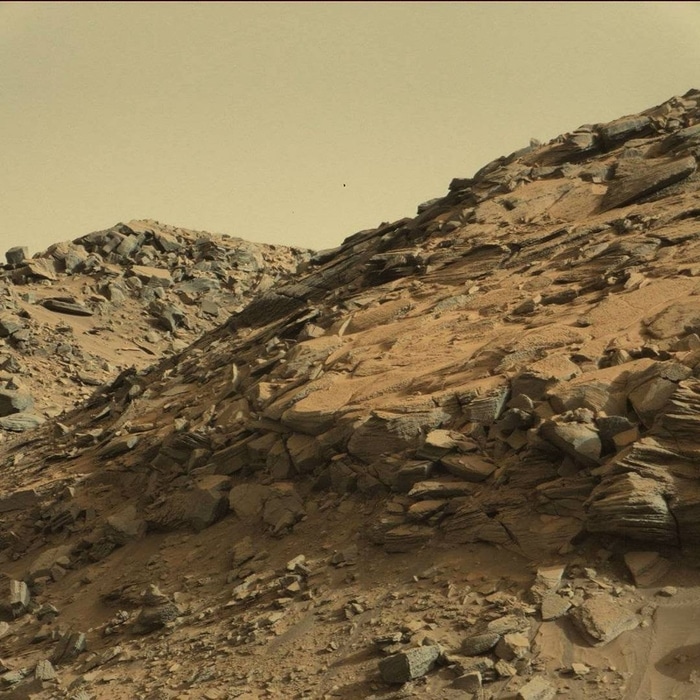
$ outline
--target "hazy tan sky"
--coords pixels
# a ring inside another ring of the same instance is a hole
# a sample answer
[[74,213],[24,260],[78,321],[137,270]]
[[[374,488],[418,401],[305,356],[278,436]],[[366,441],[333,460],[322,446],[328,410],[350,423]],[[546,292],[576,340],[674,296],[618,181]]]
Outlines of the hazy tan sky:
[[585,123],[604,121],[645,109],[700,85],[700,3],[418,2],[269,2],[84,3],[0,2],[0,135],[4,163],[0,175],[0,254],[10,245],[28,245],[31,251],[133,218],[152,218],[176,225],[225,233],[257,241],[327,249],[355,231],[415,213],[417,203],[445,194],[451,178],[469,176],[488,161],[527,145],[531,137],[545,141]]

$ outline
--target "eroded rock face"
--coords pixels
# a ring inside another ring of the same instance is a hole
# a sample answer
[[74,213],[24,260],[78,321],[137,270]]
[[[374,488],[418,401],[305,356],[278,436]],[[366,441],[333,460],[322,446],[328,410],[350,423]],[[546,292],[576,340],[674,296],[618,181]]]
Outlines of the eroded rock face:
[[[69,607],[116,561],[125,562],[137,580],[99,589],[112,618],[100,623],[106,637],[135,632],[159,641],[158,662],[172,638],[204,652],[231,646],[246,647],[235,666],[270,657],[249,649],[264,645],[284,669],[263,691],[284,696],[296,674],[279,648],[342,620],[351,624],[308,654],[348,654],[357,630],[406,613],[383,638],[370,685],[346,690],[327,677],[296,683],[295,695],[376,692],[371,683],[399,684],[422,678],[440,684],[434,665],[445,663],[464,691],[515,679],[507,691],[530,700],[568,691],[561,674],[542,679],[538,642],[573,620],[584,643],[603,647],[639,623],[653,625],[653,610],[637,611],[635,596],[664,578],[667,547],[693,548],[700,539],[700,494],[697,445],[700,426],[700,259],[697,159],[700,92],[692,92],[641,114],[585,127],[494,161],[419,208],[417,216],[356,233],[336,248],[313,256],[241,245],[148,222],[131,222],[60,245],[31,260],[13,253],[1,286],[9,304],[0,316],[0,377],[6,408],[0,427],[36,429],[2,449],[0,554],[15,577],[4,608],[34,615],[21,583],[40,599],[64,584]],[[526,597],[507,581],[462,576],[457,586],[438,571],[413,571],[400,581],[383,572],[392,590],[369,604],[359,594],[334,600],[327,586],[359,587],[374,569],[356,566],[369,551],[404,562],[440,552],[463,556],[494,544],[480,560],[484,567],[516,554],[541,563]],[[83,388],[87,403],[53,421],[37,392],[22,385],[28,360]],[[92,361],[116,337],[108,319],[138,307],[140,321],[121,327],[136,347],[157,364],[120,363],[116,376]],[[558,559],[602,538],[625,582],[603,580],[591,567],[565,568]],[[85,635],[65,625],[53,661],[72,664],[85,647]],[[222,672],[223,662],[189,675],[168,660],[174,688],[193,688]],[[314,553],[286,550],[283,570],[271,560],[302,531]],[[563,672],[567,683],[589,683],[589,666],[574,660]],[[84,677],[113,658],[90,656],[74,675]],[[174,575],[193,556],[202,570]],[[198,599],[198,591],[216,588],[216,602]],[[133,696],[157,696],[147,681]],[[206,637],[214,619],[221,625],[212,641]],[[19,683],[27,675],[12,669],[10,681]],[[251,683],[247,665],[236,682]],[[143,588],[156,579],[166,592]],[[36,629],[40,643],[53,631]]]
[[160,357],[174,354],[239,310],[259,292],[271,288],[280,278],[290,276],[310,258],[310,251],[252,243],[237,238],[176,227],[149,220],[136,220],[51,246],[29,258],[27,248],[13,247],[5,253],[8,263],[0,272],[0,338],[5,339],[0,356],[0,389],[5,395],[16,379],[37,407],[10,405],[7,399],[0,400],[0,415],[26,411],[26,416],[0,422],[0,430],[24,432],[82,401],[131,365],[143,369]]

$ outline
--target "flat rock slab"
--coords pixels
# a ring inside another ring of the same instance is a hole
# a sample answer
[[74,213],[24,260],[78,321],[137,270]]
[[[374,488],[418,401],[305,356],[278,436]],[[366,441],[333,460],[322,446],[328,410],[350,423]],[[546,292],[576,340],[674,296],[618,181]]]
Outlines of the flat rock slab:
[[386,658],[379,662],[379,670],[383,681],[387,683],[402,684],[420,677],[428,673],[434,666],[441,653],[440,647],[435,645],[414,648]]
[[486,633],[467,638],[462,644],[461,653],[467,656],[475,656],[483,654],[494,648],[501,638],[500,634],[493,632]]
[[607,644],[624,632],[636,628],[640,621],[637,615],[621,605],[601,596],[588,600],[575,610],[571,615],[577,627],[592,646],[601,646]]
[[32,507],[37,504],[39,499],[38,494],[34,489],[25,489],[16,491],[0,498],[0,513],[3,513]]
[[0,418],[0,428],[13,432],[23,432],[35,428],[45,422],[45,418],[37,414],[26,412],[21,412]]
[[63,545],[46,550],[37,556],[29,567],[25,580],[32,581],[38,577],[50,575],[52,567],[57,564],[65,568],[70,565],[70,555],[73,549],[72,545]]
[[650,551],[640,551],[636,552],[629,552],[624,555],[625,563],[633,577],[636,586],[643,588],[652,586],[667,573],[671,565],[670,561],[661,556],[658,552]]
[[474,487],[470,484],[459,481],[437,480],[424,481],[416,483],[407,495],[412,498],[419,499],[450,498],[470,495],[474,491]]
[[519,691],[517,695],[517,700],[549,700],[556,695],[556,688],[547,680],[541,677],[535,677],[524,685]]
[[92,311],[86,307],[74,301],[69,301],[62,299],[49,298],[42,301],[42,305],[49,310],[59,313],[88,317],[93,315]]
[[542,599],[540,611],[543,621],[550,621],[564,616],[570,609],[572,604],[567,598],[564,598],[556,593],[549,593]]
[[451,455],[444,457],[440,460],[440,464],[444,467],[446,471],[452,475],[469,482],[481,482],[488,478],[496,469],[496,465],[491,462],[476,455]]
[[658,191],[687,177],[697,169],[696,159],[691,156],[684,158],[650,165],[639,172],[612,183],[602,201],[601,209],[605,211],[630,204],[643,197]]
[[9,390],[0,390],[0,416],[6,416],[33,409],[34,401],[31,395],[21,392]]

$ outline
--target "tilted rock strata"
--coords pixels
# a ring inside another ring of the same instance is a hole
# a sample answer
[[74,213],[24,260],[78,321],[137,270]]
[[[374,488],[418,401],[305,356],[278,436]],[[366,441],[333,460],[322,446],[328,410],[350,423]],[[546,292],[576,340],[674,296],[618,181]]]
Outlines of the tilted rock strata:
[[[71,571],[110,560],[138,541],[173,532],[210,533],[231,522],[250,528],[250,538],[279,538],[327,515],[363,514],[359,537],[398,555],[441,543],[461,552],[482,541],[534,557],[565,555],[587,534],[602,533],[648,544],[694,546],[700,521],[696,427],[700,418],[700,308],[695,303],[700,262],[697,156],[700,92],[693,91],[645,113],[581,129],[490,163],[472,178],[452,181],[447,195],[420,206],[418,215],[357,233],[336,249],[317,253],[295,276],[259,292],[230,319],[183,350],[146,369],[126,369],[72,413],[38,427],[6,451],[0,533],[6,558],[39,590],[58,583]],[[381,665],[386,683],[409,681],[445,662],[467,687],[532,673],[532,623],[568,618],[591,645],[606,645],[642,623],[630,595],[619,618],[607,596],[625,594],[587,570],[568,579],[542,571],[535,582],[534,606],[509,599],[495,586],[477,594],[504,614],[475,617],[453,657],[430,641],[391,650],[404,636],[384,644],[388,660]],[[261,620],[245,617],[230,641],[244,646],[281,619],[285,602],[270,603],[272,586],[287,601],[304,592],[311,574],[299,560],[282,577],[266,572],[252,539],[231,543],[237,572],[225,609],[267,604]],[[109,623],[109,634],[171,632],[184,612],[164,586],[164,600],[149,603],[138,590],[120,589],[110,598],[130,604]],[[178,312],[162,304],[181,281],[153,270],[149,260],[135,257],[129,276],[151,291],[163,327],[180,324]],[[90,238],[106,255],[132,255],[139,232]],[[82,632],[66,629],[56,663],[83,649]],[[54,284],[61,274],[40,257],[22,271]],[[557,692],[549,681],[518,679],[521,697]],[[86,300],[68,301],[54,289],[50,305],[76,316]],[[341,610],[347,620],[363,618],[368,608],[353,598]],[[328,554],[332,566],[350,564],[356,557],[351,550]],[[90,260],[69,246],[57,257]],[[631,557],[630,570],[643,581],[644,566]],[[310,585],[305,602],[315,605]]]

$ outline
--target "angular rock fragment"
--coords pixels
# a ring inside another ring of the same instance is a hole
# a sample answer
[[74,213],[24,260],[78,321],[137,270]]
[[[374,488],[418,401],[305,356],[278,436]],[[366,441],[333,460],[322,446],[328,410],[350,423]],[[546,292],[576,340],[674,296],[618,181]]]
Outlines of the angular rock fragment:
[[466,656],[475,656],[483,654],[494,648],[501,639],[501,634],[494,632],[490,632],[469,637],[463,641],[460,652]]
[[0,497],[0,513],[10,512],[16,510],[22,510],[34,506],[38,501],[38,494],[36,490],[32,489],[23,489],[4,496]]
[[548,680],[542,677],[535,677],[529,681],[519,689],[517,696],[517,700],[550,700],[555,697],[557,691],[555,686],[551,684]]
[[147,524],[145,520],[139,517],[135,505],[128,505],[113,515],[107,518],[106,525],[106,534],[118,544],[126,544],[128,541],[140,539],[145,535],[147,528]]
[[446,479],[438,480],[432,480],[419,482],[414,485],[407,495],[411,498],[420,499],[428,499],[458,497],[469,495],[473,492],[473,488],[470,484],[455,480],[450,480]]
[[379,671],[384,682],[394,684],[402,684],[425,675],[433,668],[441,653],[440,647],[436,645],[413,648],[386,658],[379,661]]
[[650,551],[634,551],[632,552],[627,552],[624,556],[625,563],[633,577],[635,585],[644,588],[652,586],[664,576],[669,570],[671,566],[671,562],[663,557],[658,552]]
[[624,632],[634,629],[639,625],[640,619],[636,614],[626,608],[618,602],[613,602],[603,595],[590,599],[577,608],[570,615],[588,642],[593,646],[602,646],[610,642]]
[[540,607],[541,616],[543,621],[549,621],[557,619],[566,615],[572,606],[571,600],[555,593],[549,593],[542,599]]
[[68,630],[61,638],[54,650],[50,660],[53,665],[69,662],[75,658],[87,648],[87,639],[84,633]]
[[600,134],[607,148],[611,148],[634,137],[636,138],[651,133],[653,128],[650,118],[644,115],[630,116],[615,120],[600,127]]
[[544,597],[557,591],[561,583],[562,578],[566,568],[565,565],[538,566],[535,581],[530,590],[531,596],[535,602],[542,602]]
[[34,400],[31,395],[21,392],[9,390],[0,390],[0,416],[7,416],[26,411],[34,406]]
[[382,543],[386,552],[394,553],[409,552],[416,550],[427,543],[435,536],[436,532],[434,528],[426,526],[414,525],[401,525],[387,531],[382,538]]
[[52,663],[47,659],[43,659],[36,664],[34,671],[35,678],[41,681],[52,680],[57,676],[56,671]]
[[92,316],[94,312],[71,298],[49,298],[43,300],[42,305],[49,310],[59,313],[81,316]]
[[595,427],[589,424],[576,422],[564,422],[546,421],[540,429],[540,434],[547,440],[584,466],[596,466],[599,462],[601,456],[602,446],[599,434]]
[[654,542],[676,543],[678,535],[677,525],[664,494],[666,488],[664,484],[654,479],[642,477],[635,473],[624,473],[604,479],[593,491],[589,500],[586,517],[586,528],[592,532],[607,532]]
[[37,578],[51,575],[51,571],[54,566],[58,565],[64,568],[70,566],[70,556],[73,550],[73,545],[63,545],[48,549],[36,557],[30,565],[25,580],[32,581]]
[[179,609],[176,604],[155,585],[150,585],[142,595],[143,606],[134,624],[133,631],[137,634],[147,634],[162,628],[168,623],[173,621],[181,614]]
[[28,248],[24,246],[16,246],[7,250],[5,254],[6,260],[9,265],[17,265],[23,262],[27,258],[28,254]]
[[687,157],[676,160],[672,160],[662,163],[654,162],[642,168],[636,173],[620,180],[612,182],[601,204],[601,210],[605,211],[630,204],[644,197],[654,193],[672,184],[679,182],[695,172],[697,165],[695,158]]
[[26,582],[5,578],[0,582],[0,614],[3,620],[11,620],[21,616],[26,612],[30,602],[30,595]]
[[512,632],[503,635],[499,640],[495,648],[495,653],[499,658],[509,662],[518,659],[526,657],[530,651],[530,642],[528,638],[525,634],[518,632]]
[[478,693],[482,687],[482,674],[478,671],[474,671],[460,676],[452,682],[452,687],[464,691],[467,693]]
[[35,428],[44,423],[46,419],[42,416],[34,413],[22,411],[11,415],[0,418],[0,428],[13,432],[24,432]]
[[481,482],[485,480],[495,471],[496,467],[494,463],[476,455],[470,454],[463,454],[461,455],[449,455],[440,459],[440,463],[445,469],[450,474],[466,481],[473,482]]

